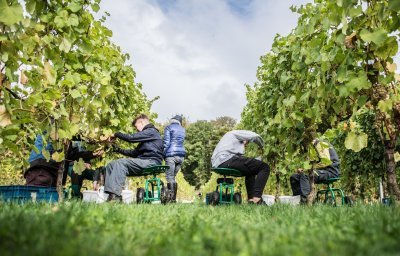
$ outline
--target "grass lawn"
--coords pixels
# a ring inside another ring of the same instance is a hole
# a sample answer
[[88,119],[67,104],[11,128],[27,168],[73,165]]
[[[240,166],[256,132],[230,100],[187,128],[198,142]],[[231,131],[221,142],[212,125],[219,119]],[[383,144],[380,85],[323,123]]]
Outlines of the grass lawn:
[[342,207],[334,208],[326,206],[302,207],[293,207],[285,205],[274,205],[273,207],[246,205],[220,206],[215,207],[198,204],[155,205],[91,204],[75,202],[69,202],[62,204],[27,204],[23,205],[0,203],[0,251],[3,255],[400,255],[400,207],[371,206],[361,205],[353,207]]

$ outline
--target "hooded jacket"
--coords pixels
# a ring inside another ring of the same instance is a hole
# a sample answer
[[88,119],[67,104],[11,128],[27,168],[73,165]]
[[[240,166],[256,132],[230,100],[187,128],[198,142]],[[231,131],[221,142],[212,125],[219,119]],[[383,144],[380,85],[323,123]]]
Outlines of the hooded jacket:
[[163,157],[163,144],[161,136],[159,132],[153,124],[149,124],[144,127],[142,131],[132,134],[133,135],[117,132],[114,136],[128,142],[133,143],[139,143],[136,148],[131,150],[127,149],[116,148],[115,151],[124,155],[129,156],[135,158],[148,159],[152,159],[158,162],[158,164],[161,164]]

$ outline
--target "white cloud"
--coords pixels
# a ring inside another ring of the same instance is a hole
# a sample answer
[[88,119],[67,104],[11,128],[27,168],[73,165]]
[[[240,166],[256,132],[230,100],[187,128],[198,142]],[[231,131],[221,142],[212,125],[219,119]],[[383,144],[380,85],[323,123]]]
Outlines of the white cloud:
[[290,6],[305,1],[283,0],[279,1],[263,0],[243,1],[242,8],[231,7],[226,1],[206,0],[199,1],[191,0],[161,1],[125,0],[114,1],[102,0],[102,11],[108,11],[111,15],[105,24],[113,31],[113,40],[131,55],[131,61],[137,74],[136,81],[143,83],[144,92],[151,98],[160,95],[160,99],[153,104],[153,111],[159,114],[159,121],[163,121],[177,113],[182,113],[193,121],[200,119],[212,119],[225,114],[238,119],[245,102],[245,83],[251,84],[256,80],[255,76],[260,56],[268,51],[276,34],[287,34],[296,25],[297,15],[288,10]]

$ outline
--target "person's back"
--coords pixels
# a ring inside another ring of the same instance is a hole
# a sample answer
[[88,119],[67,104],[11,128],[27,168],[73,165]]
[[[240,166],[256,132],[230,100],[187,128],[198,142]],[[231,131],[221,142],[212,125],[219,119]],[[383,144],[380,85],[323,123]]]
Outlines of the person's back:
[[237,154],[243,155],[245,151],[245,144],[242,142],[245,141],[254,142],[261,147],[263,146],[263,142],[260,136],[252,131],[242,130],[232,130],[234,131],[227,132],[221,139],[214,150],[211,160],[213,169],[217,167],[222,163],[228,160],[233,156]]
[[184,146],[184,142],[186,134],[185,129],[180,125],[179,121],[174,122],[172,120],[171,124],[166,127],[164,133],[164,156],[167,157],[171,157],[178,156],[185,157],[186,154]]
[[184,127],[182,127],[182,116],[176,115],[171,119],[171,123],[164,129],[164,137],[163,141],[164,153],[165,161],[169,168],[166,172],[167,188],[171,191],[172,195],[171,201],[176,201],[177,187],[178,186],[175,178],[180,169],[183,162],[186,154],[184,146],[184,142],[186,134]]

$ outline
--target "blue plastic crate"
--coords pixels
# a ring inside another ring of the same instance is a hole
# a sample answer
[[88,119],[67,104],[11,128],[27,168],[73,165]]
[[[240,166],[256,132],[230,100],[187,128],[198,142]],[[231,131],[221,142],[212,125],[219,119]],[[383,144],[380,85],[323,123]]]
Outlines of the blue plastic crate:
[[0,200],[4,201],[13,202],[58,202],[58,194],[56,188],[52,187],[30,186],[15,185],[13,186],[0,186]]

